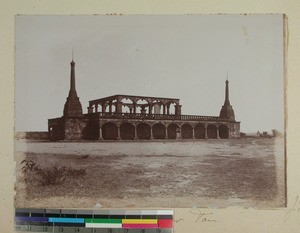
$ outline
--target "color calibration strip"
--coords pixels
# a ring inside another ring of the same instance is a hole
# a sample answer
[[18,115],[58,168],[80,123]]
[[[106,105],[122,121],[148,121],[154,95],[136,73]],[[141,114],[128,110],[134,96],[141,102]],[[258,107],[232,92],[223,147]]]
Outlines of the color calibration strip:
[[174,210],[70,210],[48,209],[15,209],[15,229],[19,232],[44,232],[85,233],[173,233],[173,218]]

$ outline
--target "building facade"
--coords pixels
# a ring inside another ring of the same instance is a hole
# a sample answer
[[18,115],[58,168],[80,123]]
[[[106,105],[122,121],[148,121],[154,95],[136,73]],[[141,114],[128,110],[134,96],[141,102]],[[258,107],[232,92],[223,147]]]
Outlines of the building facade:
[[75,63],[72,59],[71,63],[70,88],[68,96],[64,107],[63,116],[61,117],[48,120],[48,131],[50,140],[142,140],[165,139],[216,139],[221,138],[223,139],[236,138],[240,136],[240,122],[236,121],[234,111],[229,100],[229,80],[225,81],[225,102],[218,116],[182,115],[181,110],[180,99],[142,96],[122,95],[119,94],[89,101],[88,113],[84,114],[82,108],[79,98],[76,91],[75,80]]

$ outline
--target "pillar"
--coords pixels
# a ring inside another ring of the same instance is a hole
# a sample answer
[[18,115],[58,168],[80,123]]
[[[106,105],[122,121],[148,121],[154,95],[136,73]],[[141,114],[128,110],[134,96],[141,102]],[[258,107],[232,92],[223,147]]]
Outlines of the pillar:
[[152,106],[153,108],[152,104],[149,104],[149,114],[152,114]]
[[120,134],[120,126],[118,124],[117,129],[118,129],[117,136],[117,140],[120,140],[121,139]]
[[192,139],[195,139],[195,129],[196,128],[192,127]]
[[181,126],[178,126],[180,127],[176,129],[176,139],[182,139],[181,134]]
[[134,103],[133,106],[133,113],[136,114],[136,103]]
[[105,104],[101,104],[102,112],[103,114],[105,111],[105,106],[106,108]]
[[205,124],[204,128],[205,126],[205,137],[203,138],[207,139],[208,138],[207,133],[207,124]]
[[99,140],[103,140],[102,130],[102,126],[100,124],[99,131]]
[[117,102],[116,105],[116,113],[122,113],[122,103],[121,102]]
[[150,129],[150,139],[153,139],[153,129],[151,124]]
[[166,125],[165,130],[165,139],[168,139],[168,129]]
[[109,102],[109,113],[112,113],[112,104],[113,103]]
[[170,105],[165,106],[167,107],[167,115],[169,115],[169,113]]
[[166,113],[166,107],[167,106],[163,105],[163,115],[167,114]]
[[134,140],[137,140],[138,139],[137,134],[137,127],[138,126],[134,125],[135,134],[134,135]]
[[98,111],[98,104],[95,104],[95,113],[99,112]]
[[220,138],[219,133],[219,126],[215,127],[217,128],[217,139],[219,139]]
[[175,115],[181,115],[181,109],[182,105],[175,105]]

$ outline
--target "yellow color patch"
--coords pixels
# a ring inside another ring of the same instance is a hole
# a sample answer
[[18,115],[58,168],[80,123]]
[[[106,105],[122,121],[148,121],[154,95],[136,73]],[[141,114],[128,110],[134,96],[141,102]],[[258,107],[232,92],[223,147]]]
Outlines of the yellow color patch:
[[156,219],[122,219],[122,224],[157,224],[158,222],[158,220]]

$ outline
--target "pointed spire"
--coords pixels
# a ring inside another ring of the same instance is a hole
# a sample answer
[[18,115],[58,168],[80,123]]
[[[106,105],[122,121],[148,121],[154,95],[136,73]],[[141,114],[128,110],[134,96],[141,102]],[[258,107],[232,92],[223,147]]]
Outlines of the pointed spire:
[[229,85],[228,77],[227,75],[227,80],[225,81],[226,85],[225,90],[225,100],[224,105],[230,105],[229,96],[229,87],[228,83]]
[[227,73],[227,78],[225,82],[226,86],[225,87],[225,99],[224,104],[220,112],[220,117],[226,118],[230,118],[228,119],[235,121],[235,115],[232,106],[230,105],[229,96],[229,86],[228,75]]
[[69,98],[70,97],[77,97],[76,87],[75,80],[75,62],[73,60],[73,58],[70,64],[71,66],[70,82]]
[[73,117],[82,116],[82,107],[78,96],[77,95],[75,81],[75,63],[73,59],[73,48],[72,51],[72,60],[70,64],[71,65],[70,84],[70,88],[68,97],[64,107],[64,116],[67,117]]

